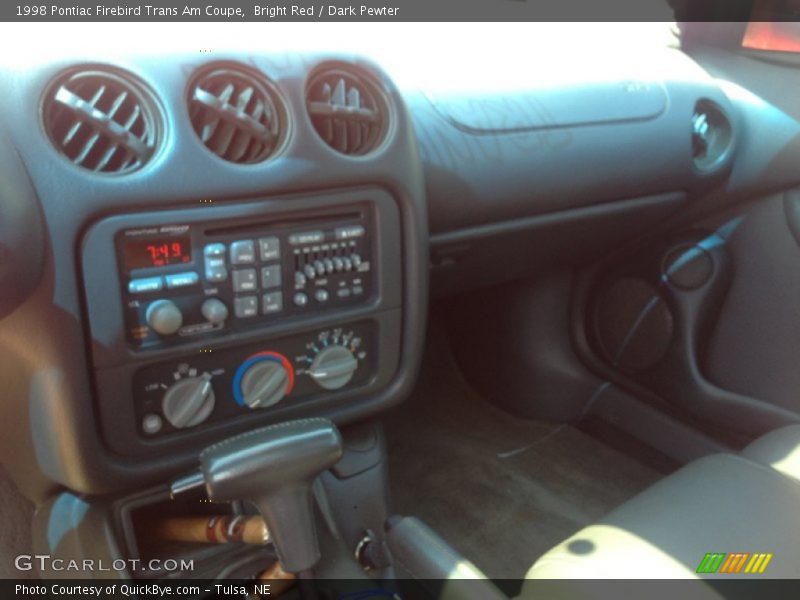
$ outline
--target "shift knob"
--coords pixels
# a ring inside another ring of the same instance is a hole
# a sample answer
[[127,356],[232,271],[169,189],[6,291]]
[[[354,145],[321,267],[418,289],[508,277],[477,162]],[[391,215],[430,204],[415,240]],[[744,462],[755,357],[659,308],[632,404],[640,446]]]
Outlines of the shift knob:
[[207,448],[200,455],[201,469],[209,499],[213,501],[249,500],[254,503],[266,522],[282,565],[287,572],[298,573],[312,568],[319,559],[320,555],[313,514],[311,486],[318,475],[336,463],[342,455],[342,439],[335,425],[327,419],[312,418],[273,425],[230,438]]

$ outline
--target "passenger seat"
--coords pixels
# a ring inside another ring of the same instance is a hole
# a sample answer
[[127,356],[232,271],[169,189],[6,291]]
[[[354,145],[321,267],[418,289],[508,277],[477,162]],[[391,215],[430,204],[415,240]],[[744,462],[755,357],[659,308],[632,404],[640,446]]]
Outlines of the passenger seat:
[[[745,576],[746,563],[738,575],[722,574],[722,562],[716,573],[697,573],[706,553],[763,553],[772,554],[764,572],[749,577],[800,578],[800,426],[790,426],[770,433],[752,443],[739,454],[715,454],[695,461],[662,480],[613,511],[600,521],[583,529],[542,556],[527,573],[528,579],[684,578]],[[538,598],[545,582],[526,581],[521,594],[523,598]]]

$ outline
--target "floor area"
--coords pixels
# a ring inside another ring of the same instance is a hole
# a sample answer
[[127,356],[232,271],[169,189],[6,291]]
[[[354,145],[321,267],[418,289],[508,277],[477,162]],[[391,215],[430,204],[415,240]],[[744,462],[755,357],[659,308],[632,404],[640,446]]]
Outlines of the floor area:
[[37,575],[32,571],[17,571],[14,566],[14,558],[21,554],[32,554],[31,523],[33,515],[33,504],[21,494],[4,467],[0,465],[0,522],[2,526],[0,530],[0,579],[7,579],[11,578],[22,579],[33,578]]
[[462,378],[442,335],[433,335],[429,343],[419,383],[413,396],[384,419],[388,445],[393,512],[420,517],[452,545],[492,578],[521,578],[540,555],[588,523],[593,522],[664,475],[569,425],[558,425],[516,418],[496,408],[477,395]]

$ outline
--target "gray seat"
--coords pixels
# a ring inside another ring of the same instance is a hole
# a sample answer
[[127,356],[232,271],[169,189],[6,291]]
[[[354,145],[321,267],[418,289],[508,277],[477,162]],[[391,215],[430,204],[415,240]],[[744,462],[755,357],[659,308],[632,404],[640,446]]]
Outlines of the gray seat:
[[[778,578],[798,578],[800,572],[800,426],[791,426],[773,432],[755,441],[740,454],[716,454],[697,460],[662,480],[613,511],[600,521],[583,529],[545,554],[532,566],[527,575],[529,579],[683,578],[732,577],[728,574],[698,574],[697,570],[707,553],[769,553],[773,555],[761,577]],[[541,597],[544,582],[526,581],[521,595],[526,598]],[[570,593],[581,598],[577,581]],[[708,597],[717,597],[710,588]]]

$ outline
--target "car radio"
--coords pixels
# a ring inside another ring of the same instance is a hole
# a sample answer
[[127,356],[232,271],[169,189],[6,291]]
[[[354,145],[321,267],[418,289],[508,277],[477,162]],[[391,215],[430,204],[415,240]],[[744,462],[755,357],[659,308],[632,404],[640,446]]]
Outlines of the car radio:
[[366,208],[314,219],[266,220],[259,222],[218,222],[167,223],[163,225],[127,228],[116,233],[115,242],[128,343],[138,349],[177,344],[189,338],[249,328],[278,319],[366,301],[373,292],[370,210]]

